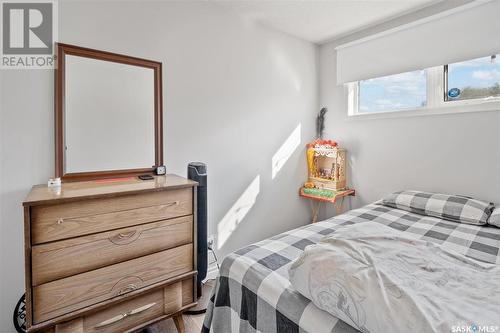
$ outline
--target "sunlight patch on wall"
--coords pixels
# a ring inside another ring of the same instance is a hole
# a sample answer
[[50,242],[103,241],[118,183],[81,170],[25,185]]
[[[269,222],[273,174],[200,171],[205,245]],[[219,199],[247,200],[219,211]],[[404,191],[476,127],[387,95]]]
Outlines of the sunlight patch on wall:
[[243,220],[255,203],[260,190],[260,175],[257,175],[251,183],[242,194],[235,203],[229,210],[217,226],[218,230],[217,247],[219,250],[225,243]]
[[301,124],[299,124],[282,145],[274,155],[272,158],[272,178],[273,180],[300,144],[301,140]]

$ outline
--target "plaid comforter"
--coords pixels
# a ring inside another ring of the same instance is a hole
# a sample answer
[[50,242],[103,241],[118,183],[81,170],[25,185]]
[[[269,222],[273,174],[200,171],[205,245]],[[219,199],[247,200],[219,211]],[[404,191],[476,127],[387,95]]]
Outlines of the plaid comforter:
[[335,332],[358,332],[354,328],[318,308],[310,301],[294,290],[289,281],[288,274],[288,265],[298,257],[306,246],[317,242],[326,235],[335,231],[339,226],[365,222],[378,223],[415,235],[422,239],[440,244],[445,248],[485,262],[500,264],[500,229],[492,226],[478,226],[454,222],[375,204],[371,204],[362,208],[353,210],[328,220],[289,231],[241,249],[229,255],[223,260],[207,312],[202,332],[225,333],[245,332],[280,333],[308,332],[312,333]]

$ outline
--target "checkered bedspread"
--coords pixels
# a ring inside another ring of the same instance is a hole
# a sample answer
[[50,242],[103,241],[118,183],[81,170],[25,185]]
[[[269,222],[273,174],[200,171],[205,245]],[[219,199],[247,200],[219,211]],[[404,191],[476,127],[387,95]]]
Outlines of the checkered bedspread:
[[310,301],[294,290],[289,281],[288,274],[288,265],[300,255],[306,246],[317,242],[326,235],[335,231],[339,226],[366,222],[379,223],[417,236],[422,239],[440,244],[445,248],[485,262],[500,264],[500,229],[492,226],[478,226],[453,222],[437,218],[425,216],[376,204],[373,204],[351,211],[328,220],[289,231],[241,249],[229,255],[223,260],[206,316],[202,332],[225,333],[287,333],[358,332],[353,328],[318,308]]

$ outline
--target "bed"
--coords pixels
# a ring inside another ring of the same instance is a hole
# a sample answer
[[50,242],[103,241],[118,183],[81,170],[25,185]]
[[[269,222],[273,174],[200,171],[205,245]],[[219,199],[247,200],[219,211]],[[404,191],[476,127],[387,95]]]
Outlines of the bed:
[[326,235],[333,233],[338,227],[360,223],[378,223],[440,245],[445,248],[486,263],[500,264],[500,228],[459,223],[436,217],[427,216],[374,203],[324,221],[289,231],[241,249],[229,255],[223,260],[205,319],[202,332],[213,332],[217,333],[234,332],[290,333],[297,332],[319,333],[326,332],[358,332],[357,330],[317,307],[309,300],[294,290],[289,280],[288,269],[291,263],[300,256],[306,246],[317,243]]

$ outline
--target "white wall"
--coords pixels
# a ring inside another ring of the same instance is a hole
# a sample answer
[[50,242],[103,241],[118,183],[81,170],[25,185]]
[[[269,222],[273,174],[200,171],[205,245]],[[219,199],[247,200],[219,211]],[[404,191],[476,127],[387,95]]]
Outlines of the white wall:
[[320,105],[328,108],[326,127],[326,136],[338,140],[349,152],[349,184],[358,191],[352,206],[357,207],[376,200],[392,191],[404,189],[415,189],[467,195],[500,203],[500,111],[378,119],[349,119],[347,115],[346,88],[336,83],[336,56],[334,42],[320,46]]
[[[312,138],[314,131],[314,118],[318,108],[317,61],[316,46],[244,21],[208,2],[60,2],[59,41],[73,44],[162,61],[164,65],[165,158],[168,172],[185,175],[187,162],[198,160],[208,163],[209,179],[209,234],[217,233],[217,226],[223,218],[226,226],[242,219],[220,251],[222,255],[237,248],[271,235],[305,224],[309,221],[309,206],[297,196],[298,188],[305,179],[306,171],[304,143]],[[23,291],[23,225],[21,203],[32,185],[45,182],[54,173],[53,122],[53,75],[50,71],[32,70],[0,71],[3,99],[1,105],[1,201],[1,301],[0,333],[14,332],[11,322],[12,309]],[[272,180],[272,157],[300,124],[300,144],[277,175]],[[251,183],[250,188],[240,206],[235,204]],[[252,198],[259,191],[253,206]]]

